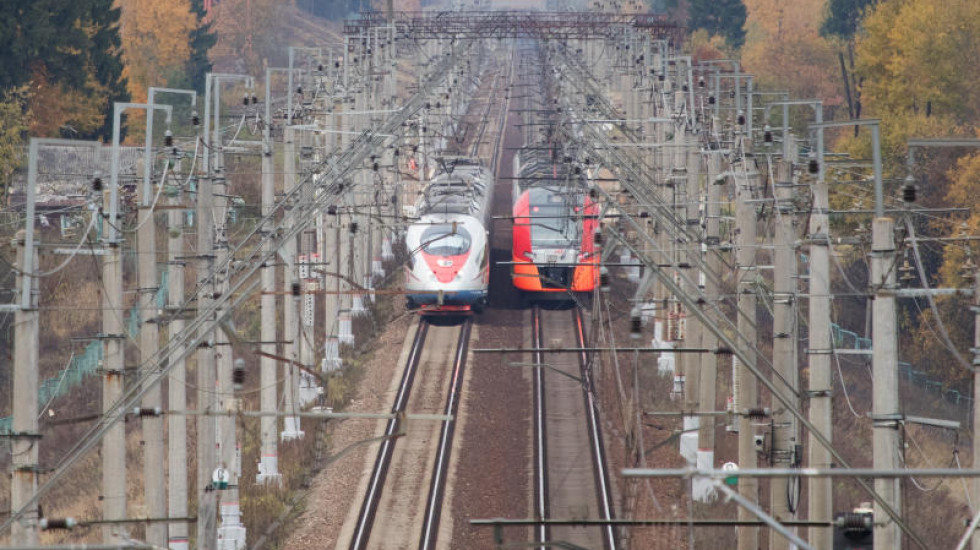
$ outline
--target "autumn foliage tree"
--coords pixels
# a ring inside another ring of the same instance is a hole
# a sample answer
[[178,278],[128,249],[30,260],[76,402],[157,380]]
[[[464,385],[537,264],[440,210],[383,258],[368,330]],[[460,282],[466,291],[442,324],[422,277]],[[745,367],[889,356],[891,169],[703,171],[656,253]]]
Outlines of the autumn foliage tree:
[[110,131],[107,114],[111,102],[128,99],[120,52],[118,25],[120,10],[114,7],[112,0],[36,0],[29,2],[3,2],[0,6],[0,58],[0,90],[10,90],[26,84],[29,108],[33,116],[30,122],[30,131],[36,135],[59,135],[82,138],[106,137]]
[[777,0],[745,0],[748,11],[746,44],[742,51],[742,61],[747,72],[756,75],[758,87],[790,92],[791,97],[823,99],[825,107],[843,103],[842,88],[837,70],[836,50],[832,43],[819,34],[821,20],[818,14],[823,14],[825,0],[799,0],[792,2]]

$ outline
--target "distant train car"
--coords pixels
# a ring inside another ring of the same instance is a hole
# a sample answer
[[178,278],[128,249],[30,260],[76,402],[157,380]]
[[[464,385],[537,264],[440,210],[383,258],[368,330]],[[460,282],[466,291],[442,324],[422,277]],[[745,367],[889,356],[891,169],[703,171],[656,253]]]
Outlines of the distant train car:
[[481,311],[488,304],[489,272],[489,244],[488,221],[493,182],[490,172],[477,161],[455,159],[425,186],[416,207],[419,219],[408,228],[405,239],[410,258],[406,271],[407,306],[412,309],[419,308],[425,313],[464,313]]
[[594,290],[599,278],[599,261],[594,240],[598,224],[598,205],[590,195],[587,177],[568,162],[556,162],[551,147],[528,147],[519,152],[514,188],[512,261],[514,286],[526,293],[525,297],[534,300],[550,299],[567,300],[573,299],[575,293],[588,293]]

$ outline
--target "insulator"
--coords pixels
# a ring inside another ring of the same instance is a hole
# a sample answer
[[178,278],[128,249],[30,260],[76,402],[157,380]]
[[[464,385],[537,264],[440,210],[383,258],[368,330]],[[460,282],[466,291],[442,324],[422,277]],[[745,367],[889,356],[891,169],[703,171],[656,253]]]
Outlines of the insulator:
[[200,124],[200,119],[199,115],[196,110],[191,113],[191,121],[193,126],[199,126]]
[[38,525],[41,530],[61,529],[71,529],[77,526],[77,522],[74,518],[69,517],[65,518],[41,518],[38,523]]
[[641,211],[638,216],[642,219],[649,218],[649,213],[645,211]]
[[317,70],[322,73],[324,69],[324,67],[322,63],[317,65]]
[[761,419],[766,418],[770,416],[771,412],[769,408],[750,408],[746,410],[745,416],[751,419]]
[[729,92],[729,97],[730,99],[734,99],[736,97],[736,93],[734,89]]
[[873,525],[873,515],[865,513],[846,513],[838,517],[837,522],[838,527],[849,533],[871,532]]
[[294,298],[298,298],[300,296],[301,292],[301,287],[299,281],[295,281],[291,283],[291,294]]
[[630,337],[634,339],[640,338],[642,331],[642,319],[638,312],[631,314],[630,320]]
[[249,98],[247,93],[243,95],[243,105],[247,106],[248,104],[249,106]]
[[142,408],[138,407],[131,410],[131,416],[148,417],[157,417],[162,415],[164,413],[160,407],[144,407]]
[[379,171],[379,164],[378,162],[374,162],[372,165],[372,170],[375,172]]
[[808,172],[811,174],[817,174],[820,170],[820,166],[819,161],[815,158],[811,158],[808,163]]
[[303,90],[301,85],[296,87],[296,94],[303,95]]
[[393,152],[393,156],[396,157],[400,156],[400,154],[399,149],[395,148]]
[[746,123],[746,118],[744,114],[743,113],[739,113],[737,117],[737,124],[743,127]]
[[239,358],[234,361],[234,364],[232,374],[232,384],[234,391],[240,391],[243,389],[245,380],[245,363],[243,359]]
[[354,234],[356,234],[358,230],[358,223],[356,222],[351,222],[349,226],[349,233]]
[[770,125],[765,125],[764,130],[763,139],[765,143],[769,143],[769,144],[773,143],[773,136]]
[[905,179],[904,186],[903,184],[902,191],[903,201],[909,203],[916,201],[916,190],[917,190],[913,176],[910,173]]
[[327,214],[332,216],[336,216],[337,214],[337,206],[335,205],[328,205],[327,210]]
[[574,174],[577,175],[581,174],[581,167],[577,166],[575,166],[573,170]]
[[339,69],[341,64],[340,65],[340,61],[336,61],[334,65],[335,67]]
[[92,191],[97,192],[101,192],[103,189],[103,182],[100,174],[96,174],[93,178],[91,183],[91,187]]
[[716,99],[715,96],[711,95],[708,98],[708,103],[709,105],[713,105],[716,103]]
[[605,292],[609,292],[610,288],[610,275],[608,270],[604,265],[600,269],[600,274],[599,278],[600,282],[600,291]]
[[682,86],[682,90],[683,92],[687,92],[689,91],[689,87],[685,84],[683,85]]
[[441,108],[442,105],[441,102],[437,102],[436,104],[436,108],[438,109]]
[[698,87],[700,88],[704,88],[706,84],[705,85],[705,80],[703,76],[700,76],[698,80]]
[[167,147],[172,147],[173,145],[173,135],[171,131],[167,130],[164,135],[164,145]]
[[258,99],[256,94],[254,92],[251,96],[251,102],[253,105],[258,103]]
[[597,245],[602,245],[603,243],[603,234],[599,231],[598,230],[594,233],[593,240],[594,244]]
[[665,81],[665,75],[663,74],[658,74],[658,81],[662,81],[661,82]]
[[430,102],[426,102],[425,105],[425,109],[431,109],[431,104]]

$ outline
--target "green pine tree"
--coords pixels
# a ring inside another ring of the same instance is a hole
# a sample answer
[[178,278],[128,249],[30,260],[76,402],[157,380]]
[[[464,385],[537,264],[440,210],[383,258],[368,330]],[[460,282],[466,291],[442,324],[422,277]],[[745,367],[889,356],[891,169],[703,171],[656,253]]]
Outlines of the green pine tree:
[[197,17],[198,25],[196,29],[192,31],[190,36],[191,48],[190,56],[185,66],[184,82],[186,86],[193,87],[203,93],[206,74],[211,71],[212,66],[207,53],[216,43],[217,37],[212,28],[212,23],[204,21],[206,14],[203,0],[190,0],[191,10]]
[[688,26],[692,29],[704,29],[714,35],[719,35],[725,38],[727,45],[734,49],[738,49],[744,44],[746,33],[744,27],[747,16],[746,8],[742,0],[689,0],[689,17]]
[[860,27],[862,18],[866,9],[877,2],[875,0],[828,0],[828,12],[821,26],[821,34],[825,36],[837,36],[848,40],[852,38]]

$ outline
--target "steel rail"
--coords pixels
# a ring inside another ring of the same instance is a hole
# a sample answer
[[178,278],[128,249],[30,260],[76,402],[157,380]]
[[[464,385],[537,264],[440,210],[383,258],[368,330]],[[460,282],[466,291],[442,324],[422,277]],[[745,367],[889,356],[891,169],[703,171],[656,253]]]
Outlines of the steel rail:
[[[549,493],[547,461],[547,437],[545,413],[546,409],[546,401],[544,371],[542,365],[544,361],[541,346],[543,339],[543,329],[541,324],[540,307],[536,305],[532,308],[532,342],[535,346],[534,359],[535,367],[533,373],[533,409],[534,419],[533,426],[535,443],[534,452],[534,502],[537,519],[542,520],[548,519],[551,515]],[[546,524],[540,524],[535,527],[536,542],[544,543],[550,540],[550,527]],[[545,545],[538,546],[539,550],[544,550]]]
[[403,427],[399,416],[404,413],[411,391],[429,324],[421,317],[420,319],[391,411],[396,416],[387,422],[384,438],[379,448],[366,493],[358,517],[353,538],[349,546],[350,550],[361,550],[366,548],[392,457],[397,436]]
[[[579,355],[580,369],[583,382],[582,386],[585,403],[598,498],[602,519],[608,521],[614,519],[615,513],[602,432],[599,417],[598,405],[595,394],[595,386],[588,355],[585,351],[581,351]],[[586,341],[581,309],[575,306],[572,314],[578,346],[584,349]],[[604,525],[604,544],[607,550],[613,550],[618,549],[616,535],[613,525]]]
[[451,418],[443,422],[437,454],[430,483],[430,487],[419,545],[419,550],[430,550],[436,547],[446,482],[451,456],[456,414],[461,396],[469,341],[472,325],[472,318],[467,318],[464,322],[459,334],[449,389],[443,414]]

